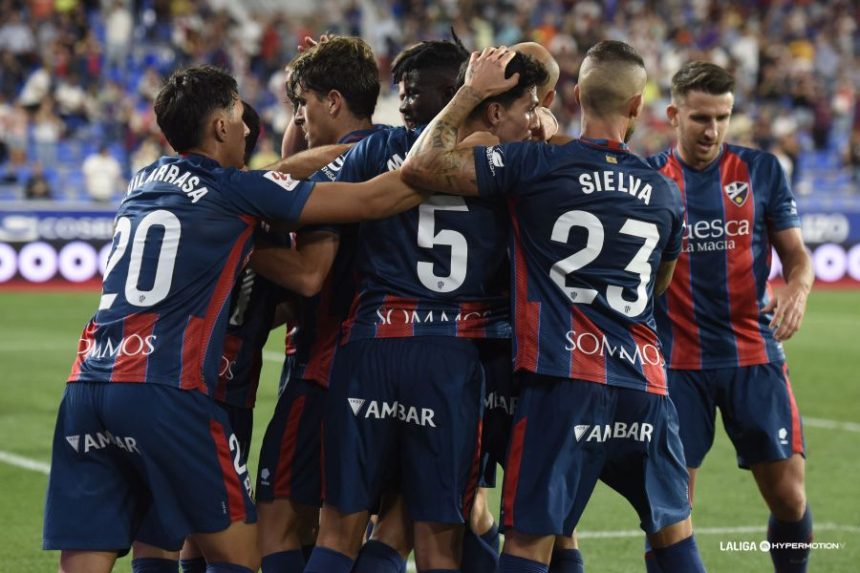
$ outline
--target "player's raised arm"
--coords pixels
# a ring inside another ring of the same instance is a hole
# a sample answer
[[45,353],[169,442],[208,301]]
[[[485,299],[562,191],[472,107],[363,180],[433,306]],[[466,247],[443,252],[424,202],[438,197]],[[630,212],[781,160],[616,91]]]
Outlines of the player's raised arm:
[[464,84],[449,103],[430,123],[412,148],[401,169],[401,175],[404,181],[414,186],[442,192],[466,195],[478,195],[477,178],[472,149],[458,148],[458,131],[472,110],[485,98],[507,91],[517,83],[518,73],[505,79],[505,68],[515,55],[510,49],[502,48],[488,48],[479,54],[475,52],[471,57]]
[[279,160],[264,169],[278,172],[287,173],[297,179],[306,179],[350,149],[351,144],[330,144],[305,150]]

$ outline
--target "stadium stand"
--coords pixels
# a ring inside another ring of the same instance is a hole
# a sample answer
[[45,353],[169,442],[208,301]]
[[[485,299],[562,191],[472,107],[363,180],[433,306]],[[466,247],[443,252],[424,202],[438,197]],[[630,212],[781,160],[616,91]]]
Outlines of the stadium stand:
[[[382,78],[389,78],[390,60],[403,47],[419,40],[446,37],[452,25],[469,49],[533,39],[546,45],[558,60],[562,71],[554,110],[565,130],[576,136],[580,119],[572,95],[581,58],[588,46],[603,38],[624,38],[644,55],[651,79],[645,124],[631,146],[644,156],[665,147],[671,135],[664,121],[669,79],[681,63],[691,58],[708,59],[734,70],[739,85],[732,140],[772,150],[783,160],[803,201],[830,206],[856,203],[858,184],[852,176],[860,137],[857,89],[860,85],[858,4],[844,0],[783,2],[701,1],[664,2],[543,0],[524,3],[501,0],[482,2],[333,1],[319,4],[314,11],[262,0],[242,3],[165,0],[70,0],[65,2],[5,0],[0,6],[0,200],[22,199],[33,161],[41,159],[56,202],[86,200],[80,169],[83,160],[106,142],[128,178],[132,175],[133,157],[146,140],[148,157],[155,139],[161,152],[168,151],[153,119],[150,101],[162,78],[178,67],[206,62],[228,68],[239,78],[243,96],[262,112],[264,136],[277,141],[289,116],[284,104],[282,67],[295,53],[301,37],[327,32],[360,35],[370,42],[379,59]],[[386,84],[385,99],[396,97]],[[398,122],[396,115],[376,120]]]

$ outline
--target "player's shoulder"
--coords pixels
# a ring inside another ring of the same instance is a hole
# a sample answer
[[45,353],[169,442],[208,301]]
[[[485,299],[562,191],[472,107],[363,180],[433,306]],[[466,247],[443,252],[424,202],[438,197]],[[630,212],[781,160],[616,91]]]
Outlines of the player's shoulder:
[[666,166],[670,159],[672,153],[672,149],[667,149],[660,152],[643,158],[643,159],[651,168],[659,170]]
[[374,129],[358,142],[353,149],[357,149],[360,154],[371,155],[375,153],[384,153],[389,150],[404,148],[408,149],[418,136],[410,137],[409,130],[404,127],[399,127],[385,126],[378,129]]
[[757,166],[761,165],[770,167],[779,165],[778,160],[774,154],[768,151],[734,144],[725,144],[725,152],[735,155],[748,164]]
[[345,144],[351,144],[360,142],[376,134],[389,130],[392,126],[385,124],[374,124],[369,128],[356,130],[347,134],[338,141],[338,143]]

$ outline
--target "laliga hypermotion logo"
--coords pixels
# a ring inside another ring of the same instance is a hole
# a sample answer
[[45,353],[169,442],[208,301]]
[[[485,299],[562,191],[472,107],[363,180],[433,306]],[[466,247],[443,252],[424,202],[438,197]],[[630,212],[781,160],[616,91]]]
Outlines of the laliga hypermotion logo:
[[742,206],[746,201],[749,195],[749,183],[745,182],[735,181],[724,186],[724,190],[731,201],[738,206]]

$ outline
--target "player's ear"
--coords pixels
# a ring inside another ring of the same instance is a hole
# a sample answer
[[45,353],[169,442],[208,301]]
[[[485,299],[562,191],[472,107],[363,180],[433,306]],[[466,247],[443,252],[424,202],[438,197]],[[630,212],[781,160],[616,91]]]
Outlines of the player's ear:
[[678,121],[679,109],[677,105],[672,101],[666,108],[666,114],[669,121],[672,127],[678,127]]
[[501,104],[497,102],[492,102],[486,105],[484,112],[484,117],[487,124],[493,128],[496,128],[502,120],[504,110]]
[[337,116],[341,110],[345,102],[342,94],[337,90],[330,90],[327,95],[328,111],[330,116]]
[[628,116],[631,119],[635,119],[639,117],[644,106],[644,95],[640,92],[629,99]]
[[574,87],[573,94],[575,103],[581,107],[581,105],[580,88],[578,82]]
[[227,119],[223,113],[215,113],[211,122],[211,129],[216,140],[220,143],[226,141],[227,127]]
[[544,97],[543,100],[540,104],[541,107],[551,108],[552,104],[554,101],[556,94],[556,90],[554,89],[548,92]]

